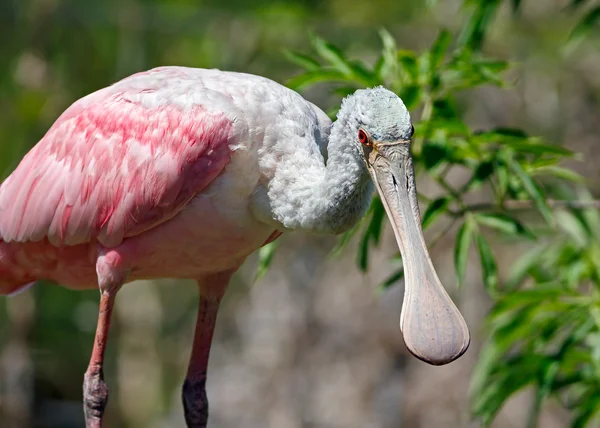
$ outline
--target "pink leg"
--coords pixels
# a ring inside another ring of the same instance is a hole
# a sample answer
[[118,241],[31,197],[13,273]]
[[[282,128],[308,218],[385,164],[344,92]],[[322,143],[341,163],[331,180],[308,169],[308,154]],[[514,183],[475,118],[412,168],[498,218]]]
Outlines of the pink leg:
[[185,418],[188,428],[206,428],[208,418],[208,401],[206,391],[207,368],[214,329],[220,302],[233,272],[224,272],[210,276],[198,281],[200,295],[198,312],[193,345],[187,374],[182,391],[182,395]]
[[86,424],[86,428],[100,428],[102,425],[102,416],[108,400],[108,389],[103,379],[103,361],[108,332],[110,325],[110,319],[114,303],[114,295],[111,293],[102,293],[100,304],[100,309],[96,334],[92,354],[89,365],[84,377],[84,409]]
[[108,335],[116,294],[124,282],[125,276],[120,275],[115,265],[114,253],[101,252],[97,262],[97,268],[101,295],[97,328],[90,362],[84,377],[83,391],[86,428],[102,428],[103,414],[108,401],[108,389],[103,379],[103,362]]

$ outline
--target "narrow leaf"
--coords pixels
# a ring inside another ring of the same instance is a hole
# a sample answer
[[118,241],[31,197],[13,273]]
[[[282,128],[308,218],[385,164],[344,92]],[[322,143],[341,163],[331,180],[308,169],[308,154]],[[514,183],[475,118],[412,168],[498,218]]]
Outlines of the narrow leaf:
[[491,161],[484,161],[479,164],[476,168],[471,178],[465,187],[468,189],[475,189],[482,185],[490,176],[492,176],[495,170],[495,163]]
[[552,214],[540,189],[531,177],[522,167],[518,162],[513,159],[510,159],[510,166],[513,171],[518,177],[527,193],[532,199],[540,213],[550,225],[554,225]]
[[416,107],[420,101],[421,97],[421,88],[417,85],[407,85],[402,87],[399,94],[404,102],[407,108],[411,109]]
[[581,403],[574,413],[574,418],[571,424],[571,428],[584,428],[590,425],[588,423],[600,410],[600,397],[594,388],[588,388],[585,395],[581,399]]
[[359,61],[351,61],[349,63],[351,67],[352,75],[353,79],[359,82],[365,86],[374,86],[382,83],[373,71],[370,70],[366,67]]
[[486,288],[491,295],[493,295],[497,292],[498,280],[497,269],[495,260],[490,247],[481,233],[476,233],[476,242],[480,258],[483,281]]
[[421,158],[423,162],[424,167],[428,170],[430,170],[444,162],[448,162],[451,158],[451,148],[447,141],[441,141],[429,140],[423,145],[421,154]]
[[425,211],[422,217],[422,226],[423,230],[427,229],[437,218],[445,213],[449,204],[451,200],[449,197],[441,197],[431,202]]
[[509,172],[504,161],[499,159],[496,163],[496,172],[498,183],[498,190],[499,196],[502,200],[509,189]]
[[503,213],[479,213],[475,215],[475,217],[478,223],[502,232],[509,235],[518,235],[530,239],[535,240],[536,236],[521,223],[513,217]]
[[451,40],[451,36],[449,32],[444,29],[439,33],[430,50],[430,63],[431,71],[435,72],[442,62],[450,44]]
[[573,182],[578,183],[583,183],[585,180],[583,176],[574,171],[567,168],[562,167],[554,165],[550,165],[537,168],[533,171],[533,175],[547,175]]
[[338,71],[334,70],[323,70],[311,71],[307,72],[294,77],[287,82],[286,85],[293,90],[299,90],[317,83],[326,82],[339,82],[348,81],[348,78]]
[[582,39],[587,36],[600,20],[600,6],[597,6],[589,11],[580,21],[577,25],[573,30],[569,36],[569,44],[572,45],[578,42]]
[[361,240],[358,253],[358,265],[361,271],[365,272],[368,267],[369,252],[371,243],[377,245],[380,239],[385,213],[385,209],[380,199],[377,198],[373,200],[370,209],[370,215],[368,220],[368,224]]
[[271,264],[279,241],[276,240],[268,244],[261,247],[258,253],[258,265],[257,270],[255,276],[255,281],[260,279],[267,273],[269,268]]
[[395,272],[386,279],[381,285],[381,289],[386,289],[393,285],[399,281],[404,277],[404,270],[405,269],[401,268]]
[[473,140],[479,143],[495,143],[505,145],[524,153],[541,154],[552,154],[566,156],[571,156],[575,153],[568,149],[557,145],[545,144],[540,143],[536,138],[529,137],[522,131],[518,129],[504,128],[497,128],[489,131],[476,133]]
[[312,36],[312,44],[319,56],[328,62],[340,72],[347,76],[352,75],[352,68],[350,64],[346,59],[340,49],[317,36]]
[[555,145],[537,143],[532,139],[527,140],[509,139],[501,139],[497,141],[500,144],[508,146],[520,152],[530,154],[550,154],[564,156],[571,156],[574,154],[571,150]]
[[406,83],[416,83],[418,79],[419,73],[416,56],[413,51],[402,50],[397,51],[397,58],[398,62],[401,66],[401,71],[405,77]]
[[318,70],[321,66],[318,61],[307,55],[300,53],[287,50],[283,51],[284,56],[291,62],[303,68],[307,71],[314,71]]
[[342,254],[343,251],[362,226],[364,221],[360,221],[348,231],[344,233],[338,241],[337,245],[331,250],[330,255],[332,257],[337,257]]
[[488,0],[477,2],[472,7],[472,12],[459,34],[458,41],[459,46],[467,47],[473,50],[479,50],[483,43],[488,27],[495,15],[500,4],[500,0]]
[[472,241],[474,228],[473,221],[469,215],[458,231],[456,241],[455,252],[454,256],[455,268],[459,286],[463,285],[468,259],[469,251]]
[[395,40],[387,30],[381,29],[379,33],[383,46],[381,60],[381,64],[377,73],[381,80],[389,79],[392,81],[397,79],[399,64],[396,58],[398,49]]

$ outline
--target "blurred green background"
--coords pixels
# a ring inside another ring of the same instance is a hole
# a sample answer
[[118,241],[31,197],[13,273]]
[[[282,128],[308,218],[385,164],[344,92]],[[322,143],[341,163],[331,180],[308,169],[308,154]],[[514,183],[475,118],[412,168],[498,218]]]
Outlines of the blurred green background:
[[[377,292],[377,286],[395,270],[388,260],[398,249],[388,228],[380,245],[371,255],[370,270],[365,275],[355,267],[356,242],[339,259],[328,256],[337,238],[285,234],[267,276],[253,285],[257,257],[251,257],[235,277],[222,308],[211,355],[208,386],[212,427],[334,428],[472,427],[467,395],[470,376],[485,335],[479,327],[491,303],[481,284],[478,263],[468,265],[465,287],[456,290],[452,263],[454,238],[443,239],[431,253],[439,275],[459,303],[474,336],[471,348],[463,358],[447,367],[432,368],[407,355],[398,328],[402,287]],[[248,1],[134,0],[0,0],[0,170],[9,173],[24,153],[41,138],[59,114],[76,99],[137,71],[161,65],[180,65],[223,69],[260,74],[283,83],[300,71],[285,58],[283,50],[309,51],[311,32],[331,41],[353,57],[373,64],[380,50],[379,29],[386,28],[401,49],[420,50],[428,48],[442,27],[455,34],[464,25],[468,11],[462,1],[387,0],[369,1],[325,0]],[[600,183],[598,136],[600,111],[600,40],[594,32],[572,44],[565,41],[587,10],[569,10],[570,1],[522,1],[519,15],[512,14],[510,1],[500,4],[483,46],[484,53],[518,64],[508,74],[509,89],[482,87],[461,95],[459,110],[472,130],[501,126],[518,127],[583,154],[569,165],[584,175],[593,192]],[[46,284],[9,299],[0,298],[0,428],[82,427],[81,385],[91,349],[97,314],[98,292],[75,292]],[[130,284],[119,293],[109,344],[105,377],[112,391],[107,414],[108,427],[184,427],[180,397],[195,321],[197,290],[192,282],[161,281]],[[511,399],[493,423],[495,427],[523,427],[534,396],[526,389]],[[546,428],[568,426],[569,415],[562,407],[551,403],[541,411],[539,426]],[[303,94],[325,109],[340,99],[323,86],[316,86]],[[497,247],[498,264],[513,262],[519,254],[506,245]],[[421,192],[434,191],[436,185],[425,178],[418,183]],[[460,171],[449,179],[461,181]]]

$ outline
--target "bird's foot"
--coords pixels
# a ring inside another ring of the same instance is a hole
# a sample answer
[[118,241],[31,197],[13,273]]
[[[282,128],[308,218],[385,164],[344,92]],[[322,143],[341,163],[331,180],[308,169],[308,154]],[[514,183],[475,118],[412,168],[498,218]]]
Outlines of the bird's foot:
[[185,419],[188,428],[206,428],[208,417],[208,401],[206,393],[206,375],[194,379],[186,378],[183,386],[182,393]]
[[103,415],[105,409],[108,401],[108,388],[103,379],[103,374],[101,369],[88,369],[84,377],[83,394],[84,392],[84,411],[86,424],[86,428],[101,428]]

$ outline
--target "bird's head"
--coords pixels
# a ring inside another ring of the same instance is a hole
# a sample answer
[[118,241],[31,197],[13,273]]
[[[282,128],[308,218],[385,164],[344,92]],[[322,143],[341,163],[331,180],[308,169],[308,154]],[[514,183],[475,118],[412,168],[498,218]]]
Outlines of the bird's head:
[[410,147],[414,131],[409,113],[402,100],[394,93],[381,87],[359,90],[345,100],[339,113],[345,117],[346,134],[361,152],[390,221],[402,255],[405,275],[405,293],[400,325],[408,349],[417,357],[431,364],[439,365],[448,363],[461,356],[466,350],[470,342],[469,331],[463,318],[443,287],[433,267],[422,233]]

